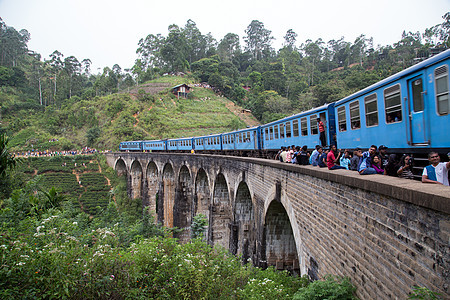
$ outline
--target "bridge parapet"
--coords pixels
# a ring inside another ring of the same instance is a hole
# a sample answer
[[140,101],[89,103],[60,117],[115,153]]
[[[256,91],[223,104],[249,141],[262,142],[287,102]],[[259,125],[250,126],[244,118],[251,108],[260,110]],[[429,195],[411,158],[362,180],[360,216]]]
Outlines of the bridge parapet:
[[[156,153],[107,153],[106,157],[110,166],[122,171],[125,166],[130,189],[144,189],[138,192],[130,191],[129,195],[141,195],[145,204],[155,209],[160,223],[184,227],[186,234],[178,236],[182,242],[187,240],[191,218],[200,212],[206,215],[209,221],[207,239],[210,244],[219,244],[259,266],[273,265],[279,269],[287,269],[294,273],[309,274],[314,280],[329,274],[349,277],[358,288],[357,292],[360,299],[382,299],[395,298],[406,299],[413,285],[424,286],[449,297],[450,227],[450,188],[379,175],[360,176],[356,173],[344,170],[328,170],[315,167],[286,164],[277,161],[251,158],[190,154]],[[170,182],[164,170],[169,166],[173,169],[173,177]],[[140,169],[131,165],[139,161],[143,173],[141,177],[135,171]]]

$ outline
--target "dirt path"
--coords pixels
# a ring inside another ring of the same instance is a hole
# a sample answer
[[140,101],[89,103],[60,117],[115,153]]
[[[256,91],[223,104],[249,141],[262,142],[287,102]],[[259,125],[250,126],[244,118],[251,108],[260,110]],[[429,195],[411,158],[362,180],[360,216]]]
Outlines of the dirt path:
[[238,117],[247,125],[251,127],[260,125],[260,124],[252,114],[248,112],[243,112],[243,110],[241,107],[237,106],[232,102],[228,102],[226,105],[227,109],[228,109],[234,114]]

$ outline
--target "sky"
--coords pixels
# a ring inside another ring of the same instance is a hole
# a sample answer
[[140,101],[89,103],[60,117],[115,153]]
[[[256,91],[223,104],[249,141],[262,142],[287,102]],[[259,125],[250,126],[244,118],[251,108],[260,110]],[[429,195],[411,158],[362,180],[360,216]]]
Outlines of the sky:
[[143,0],[0,0],[0,16],[6,24],[18,30],[27,29],[32,36],[27,48],[41,54],[44,59],[49,59],[49,55],[56,49],[66,57],[74,55],[79,61],[88,58],[92,61],[91,73],[96,73],[117,63],[123,69],[131,68],[137,56],[138,41],[150,34],[161,34],[167,37],[169,25],[174,24],[184,28],[188,19],[193,20],[203,35],[210,32],[218,42],[228,33],[234,33],[244,38],[245,30],[252,20],[257,20],[263,23],[266,29],[271,30],[274,39],[272,46],[277,50],[281,47],[287,30],[292,29],[298,34],[297,46],[309,39],[314,41],[320,38],[326,42],[330,40],[343,38],[348,42],[353,42],[361,34],[374,39],[374,46],[380,45],[385,46],[400,41],[403,30],[423,33],[425,29],[443,22],[442,16],[450,10],[450,0],[318,0],[256,0],[187,1]]

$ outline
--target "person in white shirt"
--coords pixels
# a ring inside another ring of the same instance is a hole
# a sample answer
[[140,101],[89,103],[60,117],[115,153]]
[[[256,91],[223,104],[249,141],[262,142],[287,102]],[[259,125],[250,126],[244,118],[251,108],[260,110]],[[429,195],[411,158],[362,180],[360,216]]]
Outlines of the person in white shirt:
[[422,183],[428,183],[439,184],[449,186],[448,175],[448,171],[450,168],[450,162],[444,163],[440,161],[440,157],[438,153],[434,152],[430,152],[428,156],[429,161],[432,164],[424,168],[422,176]]

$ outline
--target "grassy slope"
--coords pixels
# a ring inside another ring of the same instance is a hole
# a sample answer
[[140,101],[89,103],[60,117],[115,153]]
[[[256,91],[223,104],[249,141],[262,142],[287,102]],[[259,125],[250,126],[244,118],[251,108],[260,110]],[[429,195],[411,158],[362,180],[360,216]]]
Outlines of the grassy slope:
[[[164,88],[155,94],[152,84],[161,86],[160,82],[172,86],[185,82],[191,83],[187,78],[168,76],[143,84],[142,89],[138,88],[129,91],[88,100],[68,100],[62,104],[60,110],[48,106],[44,113],[26,109],[7,110],[7,114],[3,116],[3,125],[9,126],[10,146],[12,151],[19,151],[35,149],[43,151],[48,149],[57,150],[79,149],[86,146],[94,147],[100,149],[117,149],[120,141],[127,140],[154,139],[193,136],[229,131],[255,124],[255,119],[249,120],[240,116],[229,109],[231,102],[227,99],[217,95],[212,90],[194,86],[189,99],[179,99],[170,92],[170,88]],[[96,127],[99,129],[97,137],[91,145],[86,141],[89,130]],[[9,104],[19,101],[15,96],[7,95]],[[6,97],[1,91],[0,96]],[[56,138],[58,141],[48,141]]]

